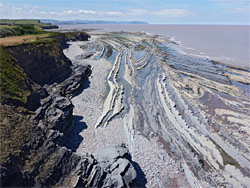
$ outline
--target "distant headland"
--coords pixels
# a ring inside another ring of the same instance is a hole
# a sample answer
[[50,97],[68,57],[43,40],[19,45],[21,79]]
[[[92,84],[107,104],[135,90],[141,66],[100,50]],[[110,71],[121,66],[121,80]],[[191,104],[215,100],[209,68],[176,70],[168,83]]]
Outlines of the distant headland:
[[85,24],[149,24],[149,23],[141,21],[112,21],[96,20],[67,20],[63,21],[61,20],[45,19],[41,19],[41,22],[44,23],[48,23],[54,25],[68,25]]

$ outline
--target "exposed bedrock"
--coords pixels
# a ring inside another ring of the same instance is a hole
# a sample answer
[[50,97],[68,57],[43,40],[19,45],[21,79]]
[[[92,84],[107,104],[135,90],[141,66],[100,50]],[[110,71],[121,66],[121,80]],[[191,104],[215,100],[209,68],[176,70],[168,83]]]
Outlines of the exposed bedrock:
[[114,144],[109,146],[108,146],[94,151],[91,156],[92,164],[88,164],[87,160],[83,160],[84,165],[80,166],[85,170],[79,170],[80,177],[76,186],[77,187],[123,187],[140,186],[136,182],[136,175],[137,177],[136,171],[132,164],[131,157],[128,150],[124,144]]
[[[0,126],[1,130],[1,169],[0,178],[2,187],[113,187],[128,187],[137,183],[136,179],[137,173],[132,164],[131,157],[128,150],[124,144],[117,144],[89,153],[76,154],[66,147],[66,141],[65,136],[72,125],[72,112],[74,107],[71,101],[70,97],[82,90],[83,85],[91,73],[90,66],[71,66],[71,61],[64,56],[59,56],[63,59],[51,59],[47,63],[51,63],[48,68],[47,72],[38,72],[37,75],[24,64],[21,60],[18,64],[27,74],[27,78],[35,87],[39,100],[39,106],[35,112],[24,111],[25,109],[6,104],[1,104],[1,122]],[[34,61],[34,65],[38,70],[42,59],[32,60],[27,53],[22,60],[29,59],[30,63]],[[39,56],[43,56],[38,54],[36,47],[31,57]],[[66,77],[63,73],[64,69],[71,74]],[[58,66],[58,62],[64,64],[63,67]],[[25,46],[21,46],[22,52],[25,51]],[[10,54],[15,57],[13,48]],[[44,80],[41,75],[45,76]],[[32,46],[27,47],[32,48]]]
[[[85,151],[87,147],[92,148],[96,147],[95,143],[101,146],[111,142],[110,135],[116,133],[115,139],[121,140],[125,137],[133,160],[139,164],[147,179],[147,187],[169,186],[174,187],[247,187],[250,179],[249,132],[249,86],[248,81],[250,77],[249,70],[226,65],[204,58],[193,57],[181,54],[172,48],[175,44],[164,37],[157,37],[141,33],[131,33],[115,32],[102,34],[98,33],[92,35],[92,40],[81,44],[82,48],[73,55],[69,53],[68,55],[77,62],[89,62],[93,67],[93,74],[90,81],[90,89],[86,89],[87,94],[90,90],[94,94],[89,99],[96,108],[89,112],[84,112],[85,106],[78,103],[85,94],[77,96],[72,99],[77,105],[75,112],[76,116],[90,114],[84,120],[89,128],[80,132],[84,139],[77,149],[77,152]],[[100,95],[95,89],[91,88],[91,84],[101,87],[105,91]],[[102,102],[101,107],[96,103],[96,99]],[[97,80],[101,73],[103,81]],[[123,122],[122,128],[117,122]],[[105,84],[106,88],[99,86]],[[86,101],[86,105],[92,104]],[[88,142],[87,146],[84,142]]]

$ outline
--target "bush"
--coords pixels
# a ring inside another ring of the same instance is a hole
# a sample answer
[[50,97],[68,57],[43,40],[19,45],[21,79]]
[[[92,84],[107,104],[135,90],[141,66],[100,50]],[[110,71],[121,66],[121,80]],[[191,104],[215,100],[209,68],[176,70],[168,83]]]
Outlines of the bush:
[[15,31],[11,28],[4,28],[0,30],[0,38],[14,35]]
[[21,26],[12,27],[14,28],[5,27],[1,28],[0,31],[0,37],[15,36],[27,35],[34,34],[40,34],[47,33],[47,31],[45,31],[40,28],[36,28],[35,26],[31,25],[19,25]]

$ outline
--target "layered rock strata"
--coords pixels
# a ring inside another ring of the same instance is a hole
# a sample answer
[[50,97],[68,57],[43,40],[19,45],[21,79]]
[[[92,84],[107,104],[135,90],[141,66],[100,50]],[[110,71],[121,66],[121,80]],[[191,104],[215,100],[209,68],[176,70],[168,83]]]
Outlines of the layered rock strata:
[[[250,105],[249,96],[249,70],[242,68],[225,65],[205,58],[193,57],[181,54],[174,50],[175,44],[164,37],[148,35],[144,33],[122,33],[97,33],[92,35],[92,40],[81,44],[84,48],[78,51],[76,59],[72,54],[65,54],[77,63],[89,63],[93,68],[93,73],[90,79],[90,85],[83,93],[72,98],[73,103],[77,106],[72,114],[85,117],[83,121],[88,127],[79,134],[85,138],[76,149],[77,153],[103,146],[116,140],[125,140],[131,153],[133,160],[139,164],[147,179],[146,187],[219,187],[223,186],[234,187],[247,187],[250,178],[249,169],[249,109]],[[104,91],[100,94],[91,86],[99,86]],[[81,101],[84,101],[84,96],[92,94],[88,101],[82,105]],[[97,101],[101,101],[102,105],[98,105]],[[123,127],[119,123],[123,121]],[[93,54],[89,58],[88,54]]]
[[[48,56],[42,52],[51,48],[42,43],[42,44],[16,46],[11,48],[5,49],[10,55],[15,57],[17,65],[22,68],[37,94],[39,105],[35,112],[28,111],[18,106],[9,105],[7,99],[1,106],[1,186],[6,187],[110,187],[128,187],[136,184],[136,171],[132,164],[131,157],[128,150],[124,144],[118,144],[110,146],[105,149],[98,150],[92,153],[76,154],[66,147],[66,141],[65,136],[71,127],[73,119],[72,114],[74,106],[69,98],[79,91],[90,74],[91,70],[89,66],[82,66],[72,67],[71,61],[63,55],[61,46],[57,42],[55,50],[59,53]],[[25,59],[33,65],[28,65],[24,63]],[[47,73],[43,71],[47,64]],[[20,53],[24,53],[23,57],[20,57]],[[35,73],[37,67],[39,72]],[[45,64],[42,69],[38,69]],[[32,55],[29,50],[33,51]],[[47,53],[53,53],[53,49],[52,51]],[[53,74],[54,70],[56,74]]]

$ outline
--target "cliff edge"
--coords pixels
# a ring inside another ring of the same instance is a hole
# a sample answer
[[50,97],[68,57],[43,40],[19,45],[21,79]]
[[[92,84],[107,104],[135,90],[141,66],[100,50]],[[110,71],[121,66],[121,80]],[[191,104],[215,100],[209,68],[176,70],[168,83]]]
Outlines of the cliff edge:
[[66,141],[65,136],[72,123],[72,112],[74,107],[69,98],[78,91],[91,73],[90,66],[84,66],[75,70],[72,66],[70,60],[65,57],[62,51],[67,45],[66,40],[86,40],[90,37],[85,33],[58,33],[54,34],[45,40],[5,47],[1,47],[1,93],[0,100],[1,106],[0,129],[1,135],[0,139],[1,145],[0,171],[1,187],[109,187],[122,187],[137,186],[136,176],[136,172],[128,150],[124,144],[120,144],[109,146],[88,154],[77,155],[65,146]]

